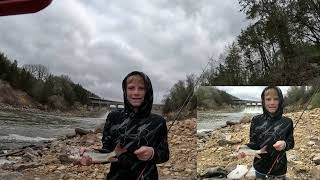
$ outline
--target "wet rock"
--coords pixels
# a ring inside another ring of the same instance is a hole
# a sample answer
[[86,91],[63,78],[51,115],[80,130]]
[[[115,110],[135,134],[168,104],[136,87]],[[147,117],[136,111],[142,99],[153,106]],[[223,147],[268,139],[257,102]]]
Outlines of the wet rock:
[[245,116],[240,120],[240,124],[241,122],[242,124],[251,122],[252,117],[250,116]]
[[218,143],[220,146],[231,145],[238,144],[242,141],[238,140],[232,140],[220,139],[219,141],[218,139]]
[[220,177],[218,178],[226,177],[228,173],[224,168],[220,167],[215,167],[211,168],[208,168],[201,174],[200,175],[201,178],[205,178]]
[[231,126],[232,126],[240,123],[238,122],[227,121],[226,124],[226,125]]
[[68,164],[73,163],[73,160],[69,158],[70,157],[66,154],[62,154],[58,156],[59,161],[60,159],[61,164]]
[[86,135],[90,133],[92,133],[92,131],[90,131],[83,129],[79,128],[75,128],[75,131],[76,135],[80,135],[81,136]]
[[66,138],[71,139],[69,138],[73,138],[77,135],[73,133],[69,134],[68,135],[67,133]]
[[320,154],[316,154],[313,158],[312,160],[314,164],[315,163],[316,165],[320,165]]

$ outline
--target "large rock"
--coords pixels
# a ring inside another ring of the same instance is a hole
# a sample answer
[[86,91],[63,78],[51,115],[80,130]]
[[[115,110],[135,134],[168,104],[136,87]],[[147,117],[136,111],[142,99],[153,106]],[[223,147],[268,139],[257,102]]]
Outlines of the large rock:
[[74,160],[70,158],[69,157],[67,154],[62,154],[60,155],[59,155],[58,159],[60,160],[61,164],[69,164],[74,162]]
[[230,126],[235,125],[240,123],[238,122],[226,121],[226,125]]
[[312,160],[316,165],[320,165],[320,154],[316,154],[313,158]]
[[81,136],[86,135],[90,133],[92,133],[92,131],[87,130],[79,128],[75,128],[75,131],[76,135],[80,135]]
[[208,178],[217,177],[221,178],[226,177],[228,173],[224,168],[220,167],[215,167],[211,168],[208,168],[201,174],[200,175],[201,178]]
[[247,123],[251,122],[252,117],[248,116],[244,116],[240,121],[240,123]]
[[241,143],[241,140],[234,140],[220,139],[220,141],[219,139],[217,143],[221,146],[229,145],[233,145]]

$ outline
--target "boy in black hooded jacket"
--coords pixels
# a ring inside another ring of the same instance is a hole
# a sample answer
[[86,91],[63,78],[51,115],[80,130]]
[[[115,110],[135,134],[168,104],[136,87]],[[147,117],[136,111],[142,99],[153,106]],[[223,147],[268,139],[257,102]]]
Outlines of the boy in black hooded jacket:
[[[108,114],[104,128],[102,140],[103,145],[102,150],[107,153],[114,151],[118,154],[116,161],[111,163],[111,167],[106,179],[111,180],[158,180],[158,174],[156,164],[162,163],[168,161],[169,157],[169,152],[167,138],[167,129],[165,119],[159,115],[151,113],[153,101],[153,91],[151,82],[148,76],[141,72],[133,71],[125,77],[122,83],[124,103],[124,110],[119,110],[113,111]],[[84,165],[89,165],[92,163],[89,159]]]
[[[280,179],[286,179],[285,175],[287,171],[287,164],[286,151],[294,147],[293,126],[292,119],[282,116],[283,112],[283,96],[281,91],[278,87],[274,86],[269,86],[264,89],[261,95],[263,110],[263,114],[253,117],[251,124],[250,131],[250,142],[246,145],[254,150],[258,150],[266,146],[267,154],[260,154],[261,158],[254,157],[253,165],[256,171],[256,179],[264,179],[268,177],[272,177]],[[243,157],[245,156],[242,152],[239,157]]]

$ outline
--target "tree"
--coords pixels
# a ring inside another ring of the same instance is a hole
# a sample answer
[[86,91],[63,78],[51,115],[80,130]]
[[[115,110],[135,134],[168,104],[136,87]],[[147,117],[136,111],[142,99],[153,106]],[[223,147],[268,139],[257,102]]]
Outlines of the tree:
[[163,100],[162,101],[164,104],[163,112],[166,113],[178,111],[183,105],[185,101],[190,101],[189,105],[185,108],[193,113],[194,113],[196,109],[197,104],[197,100],[195,96],[193,95],[196,81],[196,76],[194,75],[188,75],[185,81],[179,80],[170,90],[169,94],[165,96]]
[[27,65],[23,65],[23,68],[27,71],[31,73],[36,79],[45,81],[49,75],[49,69],[43,65],[39,64],[25,64]]

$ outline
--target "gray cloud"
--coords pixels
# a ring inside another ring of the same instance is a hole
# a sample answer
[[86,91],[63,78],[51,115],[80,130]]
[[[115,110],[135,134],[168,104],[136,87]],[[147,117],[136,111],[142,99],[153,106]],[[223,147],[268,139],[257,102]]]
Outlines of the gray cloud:
[[236,1],[230,0],[223,1],[201,0],[197,1],[191,0],[157,0],[153,1],[143,0],[131,1],[121,0],[103,1],[70,0],[66,1],[53,1],[49,7],[35,14],[0,17],[0,51],[4,52],[10,59],[16,59],[20,65],[27,64],[42,64],[49,67],[51,73],[57,75],[64,74],[69,76],[74,82],[82,84],[86,88],[103,97],[122,101],[121,82],[123,77],[132,70],[138,70],[146,72],[150,77],[153,83],[155,94],[155,102],[158,104],[175,82],[185,79],[187,74],[199,74],[211,56],[217,58],[223,51],[226,45],[231,43],[240,32],[242,28],[247,25],[243,14],[239,12],[240,8]]

